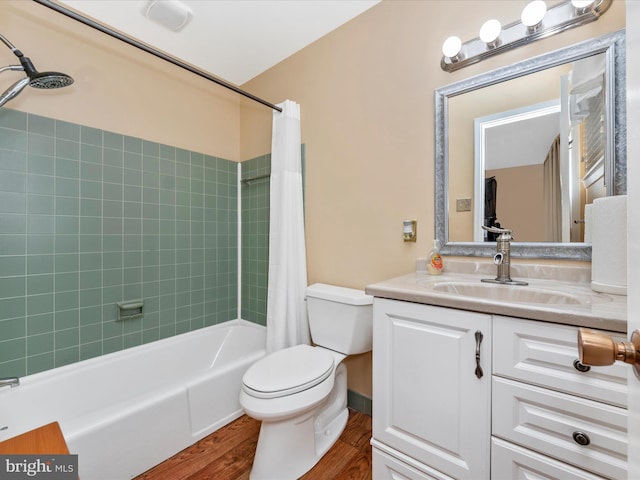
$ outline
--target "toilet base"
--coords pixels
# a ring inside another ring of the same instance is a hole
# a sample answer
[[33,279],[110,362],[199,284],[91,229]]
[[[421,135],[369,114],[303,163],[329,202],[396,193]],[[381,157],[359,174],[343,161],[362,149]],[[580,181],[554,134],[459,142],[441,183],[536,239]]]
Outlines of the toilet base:
[[250,480],[294,480],[305,474],[318,462],[337,440],[345,428],[348,419],[346,377],[346,368],[341,363],[337,369],[333,388],[325,403],[313,410],[283,421],[271,421],[263,420],[261,427],[253,465],[250,476]]

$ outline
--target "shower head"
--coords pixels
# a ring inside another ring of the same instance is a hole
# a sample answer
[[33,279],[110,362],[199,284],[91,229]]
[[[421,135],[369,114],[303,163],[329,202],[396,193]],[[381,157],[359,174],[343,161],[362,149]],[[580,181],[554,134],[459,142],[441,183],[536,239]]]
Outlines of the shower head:
[[19,60],[21,65],[13,65],[0,68],[0,73],[7,70],[24,71],[28,76],[16,82],[0,96],[0,107],[20,93],[26,85],[36,88],[43,89],[52,89],[65,87],[74,83],[73,78],[66,74],[58,72],[38,72],[31,60],[27,57],[2,35],[0,33],[0,41],[10,48]]
[[37,72],[37,73],[29,77],[29,86],[41,89],[53,89],[66,87],[74,83],[73,78],[66,74],[58,72]]
[[36,88],[47,89],[62,88],[70,85],[74,82],[73,78],[66,74],[58,72],[38,72],[31,60],[20,52],[13,51],[19,59],[22,67],[30,80],[29,85]]

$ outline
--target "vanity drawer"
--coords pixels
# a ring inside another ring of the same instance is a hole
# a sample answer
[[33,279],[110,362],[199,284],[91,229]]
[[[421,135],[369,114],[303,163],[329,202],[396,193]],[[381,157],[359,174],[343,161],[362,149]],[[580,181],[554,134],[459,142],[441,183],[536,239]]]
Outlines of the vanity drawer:
[[[618,479],[627,477],[627,411],[621,408],[497,377],[493,377],[492,434],[502,438],[608,478]],[[580,431],[589,438],[589,445],[580,445],[573,437]]]
[[530,478],[550,480],[603,480],[604,478],[532,451],[494,437],[492,441],[491,466],[492,478],[500,480],[511,479],[526,479]]
[[[499,316],[494,316],[493,369],[494,374],[518,380],[622,407],[627,406],[627,367],[619,362],[613,365],[604,367],[590,367],[589,372],[581,372],[574,367],[574,363],[578,358],[577,335],[578,327]],[[624,341],[623,334],[607,333]]]

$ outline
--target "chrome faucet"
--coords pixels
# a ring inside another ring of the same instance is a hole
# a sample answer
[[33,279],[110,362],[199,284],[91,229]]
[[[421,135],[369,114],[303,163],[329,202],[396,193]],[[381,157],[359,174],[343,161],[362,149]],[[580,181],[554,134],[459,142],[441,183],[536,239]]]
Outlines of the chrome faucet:
[[527,282],[512,280],[510,276],[510,243],[513,238],[512,230],[495,227],[490,227],[482,226],[483,229],[495,234],[499,234],[496,241],[497,251],[493,257],[493,261],[497,268],[497,275],[495,279],[481,279],[482,282],[503,284],[506,285],[519,285],[523,286],[528,284]]
[[18,377],[8,377],[6,378],[0,378],[0,387],[11,386],[11,388],[13,388],[19,386],[20,382]]

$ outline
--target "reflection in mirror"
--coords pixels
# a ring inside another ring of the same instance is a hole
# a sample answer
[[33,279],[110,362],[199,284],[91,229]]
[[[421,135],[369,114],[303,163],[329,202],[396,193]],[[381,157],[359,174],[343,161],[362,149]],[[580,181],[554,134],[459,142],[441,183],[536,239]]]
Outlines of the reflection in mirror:
[[[493,236],[480,227],[505,225],[517,232],[520,241],[535,242],[583,242],[583,215],[585,203],[604,195],[603,145],[607,119],[604,115],[604,68],[605,54],[596,55],[454,97],[449,102],[449,137],[458,139],[450,143],[449,154],[450,203],[467,196],[472,197],[473,215],[449,207],[450,241],[494,241]],[[461,182],[454,173],[468,169],[469,158],[473,158],[473,182]],[[587,159],[595,156],[594,165],[588,165]],[[485,190],[485,181],[490,187]]]
[[489,255],[494,252],[493,238],[481,226],[499,225],[513,230],[518,243],[514,243],[514,256],[590,259],[590,247],[585,241],[584,213],[594,198],[626,193],[626,174],[624,112],[624,32],[617,32],[436,90],[436,234],[449,254]]
[[[501,221],[519,232],[519,238],[529,241],[560,241],[558,224],[560,219],[559,215],[551,215],[556,220],[545,225],[545,213],[550,206],[545,205],[545,187],[549,184],[551,192],[561,189],[560,175],[554,175],[558,157],[550,155],[553,145],[557,146],[564,137],[560,137],[560,101],[552,101],[528,106],[475,119],[474,176],[475,180],[474,197],[473,241],[495,241],[496,235],[476,227],[480,225],[500,227]],[[566,141],[562,147],[568,146]]]

